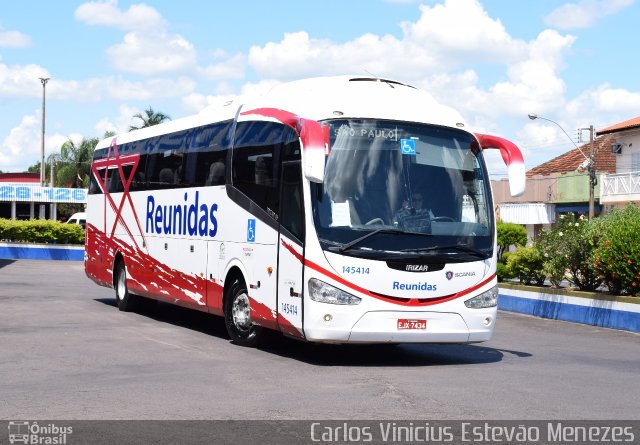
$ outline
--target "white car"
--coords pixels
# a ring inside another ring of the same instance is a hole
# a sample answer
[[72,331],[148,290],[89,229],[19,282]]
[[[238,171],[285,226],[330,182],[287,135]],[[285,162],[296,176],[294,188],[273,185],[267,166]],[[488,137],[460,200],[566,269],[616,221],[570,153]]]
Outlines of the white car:
[[75,213],[67,220],[66,224],[79,224],[84,228],[86,225],[86,213],[84,212],[77,212],[79,213]]

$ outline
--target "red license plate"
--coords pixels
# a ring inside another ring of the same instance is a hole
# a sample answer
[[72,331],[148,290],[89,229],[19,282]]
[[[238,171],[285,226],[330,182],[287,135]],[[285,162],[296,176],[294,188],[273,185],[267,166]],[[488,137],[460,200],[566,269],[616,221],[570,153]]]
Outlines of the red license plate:
[[397,319],[397,329],[402,330],[426,330],[426,326],[427,320],[409,319]]

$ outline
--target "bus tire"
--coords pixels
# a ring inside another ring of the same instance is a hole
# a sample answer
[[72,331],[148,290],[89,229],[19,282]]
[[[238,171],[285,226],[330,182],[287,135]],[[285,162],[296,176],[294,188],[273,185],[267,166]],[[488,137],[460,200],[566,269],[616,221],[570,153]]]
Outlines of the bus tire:
[[242,280],[238,278],[234,278],[233,284],[229,288],[225,295],[224,313],[225,323],[227,331],[232,341],[240,346],[253,347],[258,346],[263,336],[263,328],[252,323],[250,317],[250,302],[246,286]]
[[116,302],[119,310],[126,312],[133,311],[138,305],[139,301],[139,297],[130,293],[128,290],[126,282],[127,280],[126,269],[123,261],[118,261],[115,270],[116,272],[114,285],[116,297]]

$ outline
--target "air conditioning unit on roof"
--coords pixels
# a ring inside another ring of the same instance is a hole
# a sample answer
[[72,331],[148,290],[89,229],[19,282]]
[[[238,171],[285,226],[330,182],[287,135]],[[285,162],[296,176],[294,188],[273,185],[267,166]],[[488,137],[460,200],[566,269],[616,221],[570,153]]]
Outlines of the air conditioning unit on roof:
[[615,154],[620,154],[622,151],[622,144],[618,143],[613,143],[611,146],[611,152]]

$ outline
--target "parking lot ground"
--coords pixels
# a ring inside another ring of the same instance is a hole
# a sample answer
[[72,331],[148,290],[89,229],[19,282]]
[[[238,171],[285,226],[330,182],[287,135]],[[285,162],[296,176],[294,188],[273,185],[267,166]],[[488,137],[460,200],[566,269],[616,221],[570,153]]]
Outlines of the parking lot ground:
[[113,290],[97,286],[84,275],[82,262],[0,260],[0,419],[460,419],[638,419],[640,415],[640,336],[636,334],[500,312],[493,340],[475,345],[332,346],[301,343],[275,335],[264,349],[246,349],[230,343],[221,318],[164,304],[136,313],[121,313],[115,306]]

